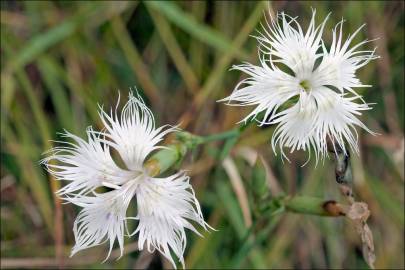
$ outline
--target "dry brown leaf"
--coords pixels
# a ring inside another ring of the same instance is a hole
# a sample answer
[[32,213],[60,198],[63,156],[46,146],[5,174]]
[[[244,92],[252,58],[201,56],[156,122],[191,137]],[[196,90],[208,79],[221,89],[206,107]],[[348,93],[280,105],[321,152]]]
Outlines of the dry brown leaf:
[[252,217],[249,206],[248,198],[242,179],[236,166],[232,158],[228,157],[223,161],[223,166],[226,172],[229,177],[231,184],[236,195],[241,208],[246,227],[249,228],[252,224]]
[[357,232],[360,236],[362,241],[362,246],[363,256],[370,268],[374,269],[374,263],[376,258],[374,248],[373,236],[371,231],[369,227],[366,222],[370,215],[370,212],[366,203],[362,202],[354,202],[350,207],[346,215],[350,219],[355,223],[355,227]]

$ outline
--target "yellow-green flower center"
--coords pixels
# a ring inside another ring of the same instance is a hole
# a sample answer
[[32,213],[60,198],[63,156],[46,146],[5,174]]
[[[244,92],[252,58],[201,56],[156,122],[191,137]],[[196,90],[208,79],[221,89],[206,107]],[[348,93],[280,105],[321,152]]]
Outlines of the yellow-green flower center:
[[302,80],[299,84],[304,90],[308,92],[310,89],[310,84],[308,80]]

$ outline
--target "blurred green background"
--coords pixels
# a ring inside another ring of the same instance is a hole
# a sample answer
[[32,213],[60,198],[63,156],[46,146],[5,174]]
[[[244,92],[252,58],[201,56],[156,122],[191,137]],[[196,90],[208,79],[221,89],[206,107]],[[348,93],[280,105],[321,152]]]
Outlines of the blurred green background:
[[[159,124],[181,124],[185,130],[202,136],[236,128],[235,123],[244,117],[250,108],[235,108],[216,103],[217,99],[228,96],[243,75],[238,71],[228,71],[232,65],[247,61],[258,64],[257,43],[251,36],[258,29],[267,8],[272,13],[283,11],[299,20],[305,29],[311,17],[311,7],[316,8],[318,22],[332,11],[324,33],[326,43],[331,42],[331,28],[344,17],[344,34],[353,33],[361,24],[368,23],[354,40],[380,38],[368,44],[368,48],[376,47],[381,58],[361,69],[358,74],[362,81],[374,87],[359,90],[368,103],[376,103],[373,110],[360,117],[370,128],[381,134],[374,137],[360,130],[361,157],[353,156],[354,190],[356,198],[367,203],[372,213],[369,223],[374,236],[378,268],[404,269],[404,2],[365,2],[235,2],[229,1],[145,2],[1,1],[1,268],[30,268],[78,267],[95,268],[171,268],[170,264],[159,256],[137,251],[136,236],[126,241],[125,256],[116,262],[117,250],[110,260],[102,264],[107,247],[101,246],[84,251],[68,259],[74,240],[71,226],[78,211],[73,205],[63,205],[52,196],[59,184],[50,177],[38,163],[44,151],[50,149],[64,128],[83,137],[87,126],[102,128],[97,113],[97,103],[108,108],[115,105],[119,91],[125,96],[131,87],[136,87],[153,111]],[[342,201],[334,180],[333,161],[329,159],[315,167],[314,160],[304,167],[306,153],[291,154],[291,163],[282,163],[279,156],[274,156],[269,142],[274,128],[250,126],[237,142],[223,165],[216,161],[216,153],[223,147],[220,142],[201,147],[186,158],[181,167],[190,170],[193,185],[207,221],[219,231],[204,234],[204,239],[189,232],[185,258],[187,268],[367,268],[361,253],[361,241],[351,223],[341,218],[327,218],[285,213],[264,221],[250,236],[253,244],[246,248],[246,236],[255,214],[252,208],[251,179],[256,170],[255,157],[264,159],[272,186],[289,194],[303,194]]]

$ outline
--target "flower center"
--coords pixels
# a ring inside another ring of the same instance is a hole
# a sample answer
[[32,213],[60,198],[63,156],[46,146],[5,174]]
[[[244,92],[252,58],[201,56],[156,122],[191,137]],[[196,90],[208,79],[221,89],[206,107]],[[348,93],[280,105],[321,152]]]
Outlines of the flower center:
[[298,84],[307,92],[309,92],[311,88],[310,86],[310,82],[307,80],[303,80]]

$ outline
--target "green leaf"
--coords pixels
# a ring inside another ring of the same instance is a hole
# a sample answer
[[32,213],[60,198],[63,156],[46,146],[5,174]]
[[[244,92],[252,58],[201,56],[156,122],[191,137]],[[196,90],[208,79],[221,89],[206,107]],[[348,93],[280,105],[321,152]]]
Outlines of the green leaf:
[[84,8],[74,15],[60,23],[43,33],[36,35],[30,40],[27,42],[26,46],[11,59],[7,64],[6,69],[13,71],[22,67],[34,60],[39,55],[51,47],[65,39],[71,35],[82,26],[86,22],[91,18],[101,17],[103,21],[121,11],[122,5],[117,8],[112,8],[111,4],[101,3],[91,4],[87,3],[83,5]]
[[228,182],[222,181],[218,178],[215,182],[215,186],[216,192],[219,196],[220,199],[226,210],[229,220],[236,232],[236,236],[241,240],[246,233],[247,229],[244,223],[241,210],[237,201]]
[[68,130],[73,130],[73,126],[72,111],[70,107],[70,103],[65,91],[62,86],[61,81],[58,77],[56,72],[55,72],[57,64],[49,57],[45,56],[38,59],[38,66],[47,88],[50,93],[52,100],[58,119],[58,123],[62,126]]
[[188,33],[201,41],[206,43],[210,45],[223,52],[234,51],[237,57],[241,59],[245,60],[249,58],[249,54],[245,51],[241,49],[236,48],[232,43],[232,41],[225,37],[217,31],[205,25],[199,24],[195,19],[195,18],[184,12],[173,2],[163,1],[148,1],[144,3],[149,7],[152,8],[166,16],[170,21]]

